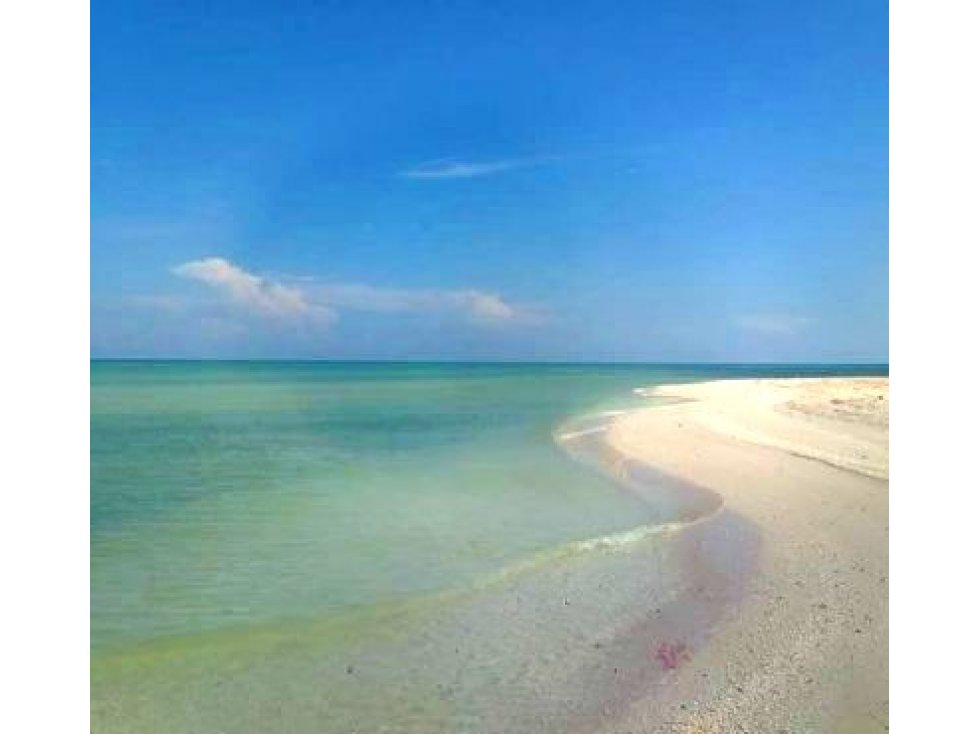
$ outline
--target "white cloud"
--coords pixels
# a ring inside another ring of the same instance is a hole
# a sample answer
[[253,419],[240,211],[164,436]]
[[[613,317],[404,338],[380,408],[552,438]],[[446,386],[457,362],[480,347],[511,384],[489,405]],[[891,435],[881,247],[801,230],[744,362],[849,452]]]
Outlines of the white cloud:
[[[220,295],[222,302],[233,310],[280,321],[326,326],[334,321],[341,310],[389,313],[440,313],[457,316],[481,325],[497,325],[509,323],[534,323],[540,321],[540,315],[532,309],[510,303],[498,294],[475,289],[406,289],[384,288],[361,284],[325,283],[314,278],[291,277],[282,282],[253,274],[222,258],[213,257],[182,264],[172,269],[176,275],[206,284]],[[168,296],[140,297],[139,303],[169,311],[172,303],[190,303]]]
[[473,289],[455,290],[381,288],[359,284],[324,284],[317,290],[327,302],[339,309],[379,312],[440,312],[455,313],[481,323],[530,322],[537,318],[532,310],[509,303],[498,294]]
[[526,158],[479,162],[462,162],[449,160],[437,161],[424,164],[399,172],[399,176],[405,178],[428,180],[453,179],[461,179],[487,176],[534,164],[539,159]]
[[458,295],[473,316],[478,319],[489,321],[510,321],[522,316],[514,307],[503,301],[498,295],[476,291],[464,291]]
[[736,325],[745,330],[772,336],[794,336],[813,324],[815,320],[809,317],[783,314],[756,314],[754,315],[743,315],[735,318]]
[[334,318],[333,312],[326,305],[311,303],[306,297],[302,290],[271,281],[247,272],[222,258],[213,257],[185,263],[174,268],[173,272],[178,276],[199,281],[209,285],[235,304],[257,315],[286,320],[305,320],[322,324],[331,322]]

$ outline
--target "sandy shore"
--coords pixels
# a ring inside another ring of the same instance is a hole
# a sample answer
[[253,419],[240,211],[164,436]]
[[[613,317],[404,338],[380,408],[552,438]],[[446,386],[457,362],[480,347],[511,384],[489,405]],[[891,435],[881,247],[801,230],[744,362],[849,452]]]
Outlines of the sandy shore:
[[[621,416],[610,428],[606,438],[613,448],[678,478],[716,491],[723,498],[725,510],[749,521],[761,531],[761,549],[757,567],[738,606],[686,663],[670,671],[664,684],[632,704],[605,727],[607,732],[644,731],[721,732],[873,732],[887,729],[888,601],[888,381],[885,377],[781,380],[735,380],[659,387],[643,393],[654,398],[680,398]],[[707,522],[691,529],[694,543],[716,542],[720,526]]]

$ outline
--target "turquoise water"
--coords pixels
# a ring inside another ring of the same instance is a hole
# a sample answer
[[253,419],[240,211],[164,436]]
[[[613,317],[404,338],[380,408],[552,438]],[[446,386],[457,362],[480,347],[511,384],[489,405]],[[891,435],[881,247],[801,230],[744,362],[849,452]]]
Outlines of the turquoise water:
[[527,556],[569,541],[595,537],[671,517],[670,500],[651,505],[572,461],[554,444],[554,429],[572,416],[635,405],[635,386],[729,376],[880,373],[880,368],[698,366],[171,362],[94,361],[91,366],[91,483],[92,645],[95,652],[125,650],[150,641],[362,610],[471,584]]

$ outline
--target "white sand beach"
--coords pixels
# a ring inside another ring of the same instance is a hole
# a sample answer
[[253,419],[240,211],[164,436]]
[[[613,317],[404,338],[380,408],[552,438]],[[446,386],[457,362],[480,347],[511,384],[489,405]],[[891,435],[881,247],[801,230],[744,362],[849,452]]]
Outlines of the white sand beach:
[[[761,546],[757,572],[749,579],[744,599],[688,662],[670,671],[664,684],[608,722],[605,731],[758,732],[877,732],[888,727],[888,378],[823,378],[815,379],[729,380],[653,388],[642,393],[654,398],[680,398],[618,417],[607,434],[613,448],[678,478],[717,491],[726,509],[760,528]],[[689,530],[695,542],[709,542],[720,529],[709,520]]]

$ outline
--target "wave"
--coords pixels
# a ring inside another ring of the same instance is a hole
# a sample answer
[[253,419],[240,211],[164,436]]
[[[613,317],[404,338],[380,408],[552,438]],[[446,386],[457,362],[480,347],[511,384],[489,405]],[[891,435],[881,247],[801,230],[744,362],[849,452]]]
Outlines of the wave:
[[[573,546],[583,550],[624,546],[655,535],[674,532],[712,517],[723,508],[723,499],[718,493],[704,487],[680,480],[630,456],[615,448],[607,438],[608,431],[618,419],[633,412],[629,410],[610,410],[575,417],[559,425],[553,433],[554,442],[573,459],[608,477],[621,487],[638,495],[658,517],[652,522],[627,530],[599,537],[574,542]],[[637,388],[635,392],[646,391],[648,388]],[[672,517],[663,517],[664,512]]]

